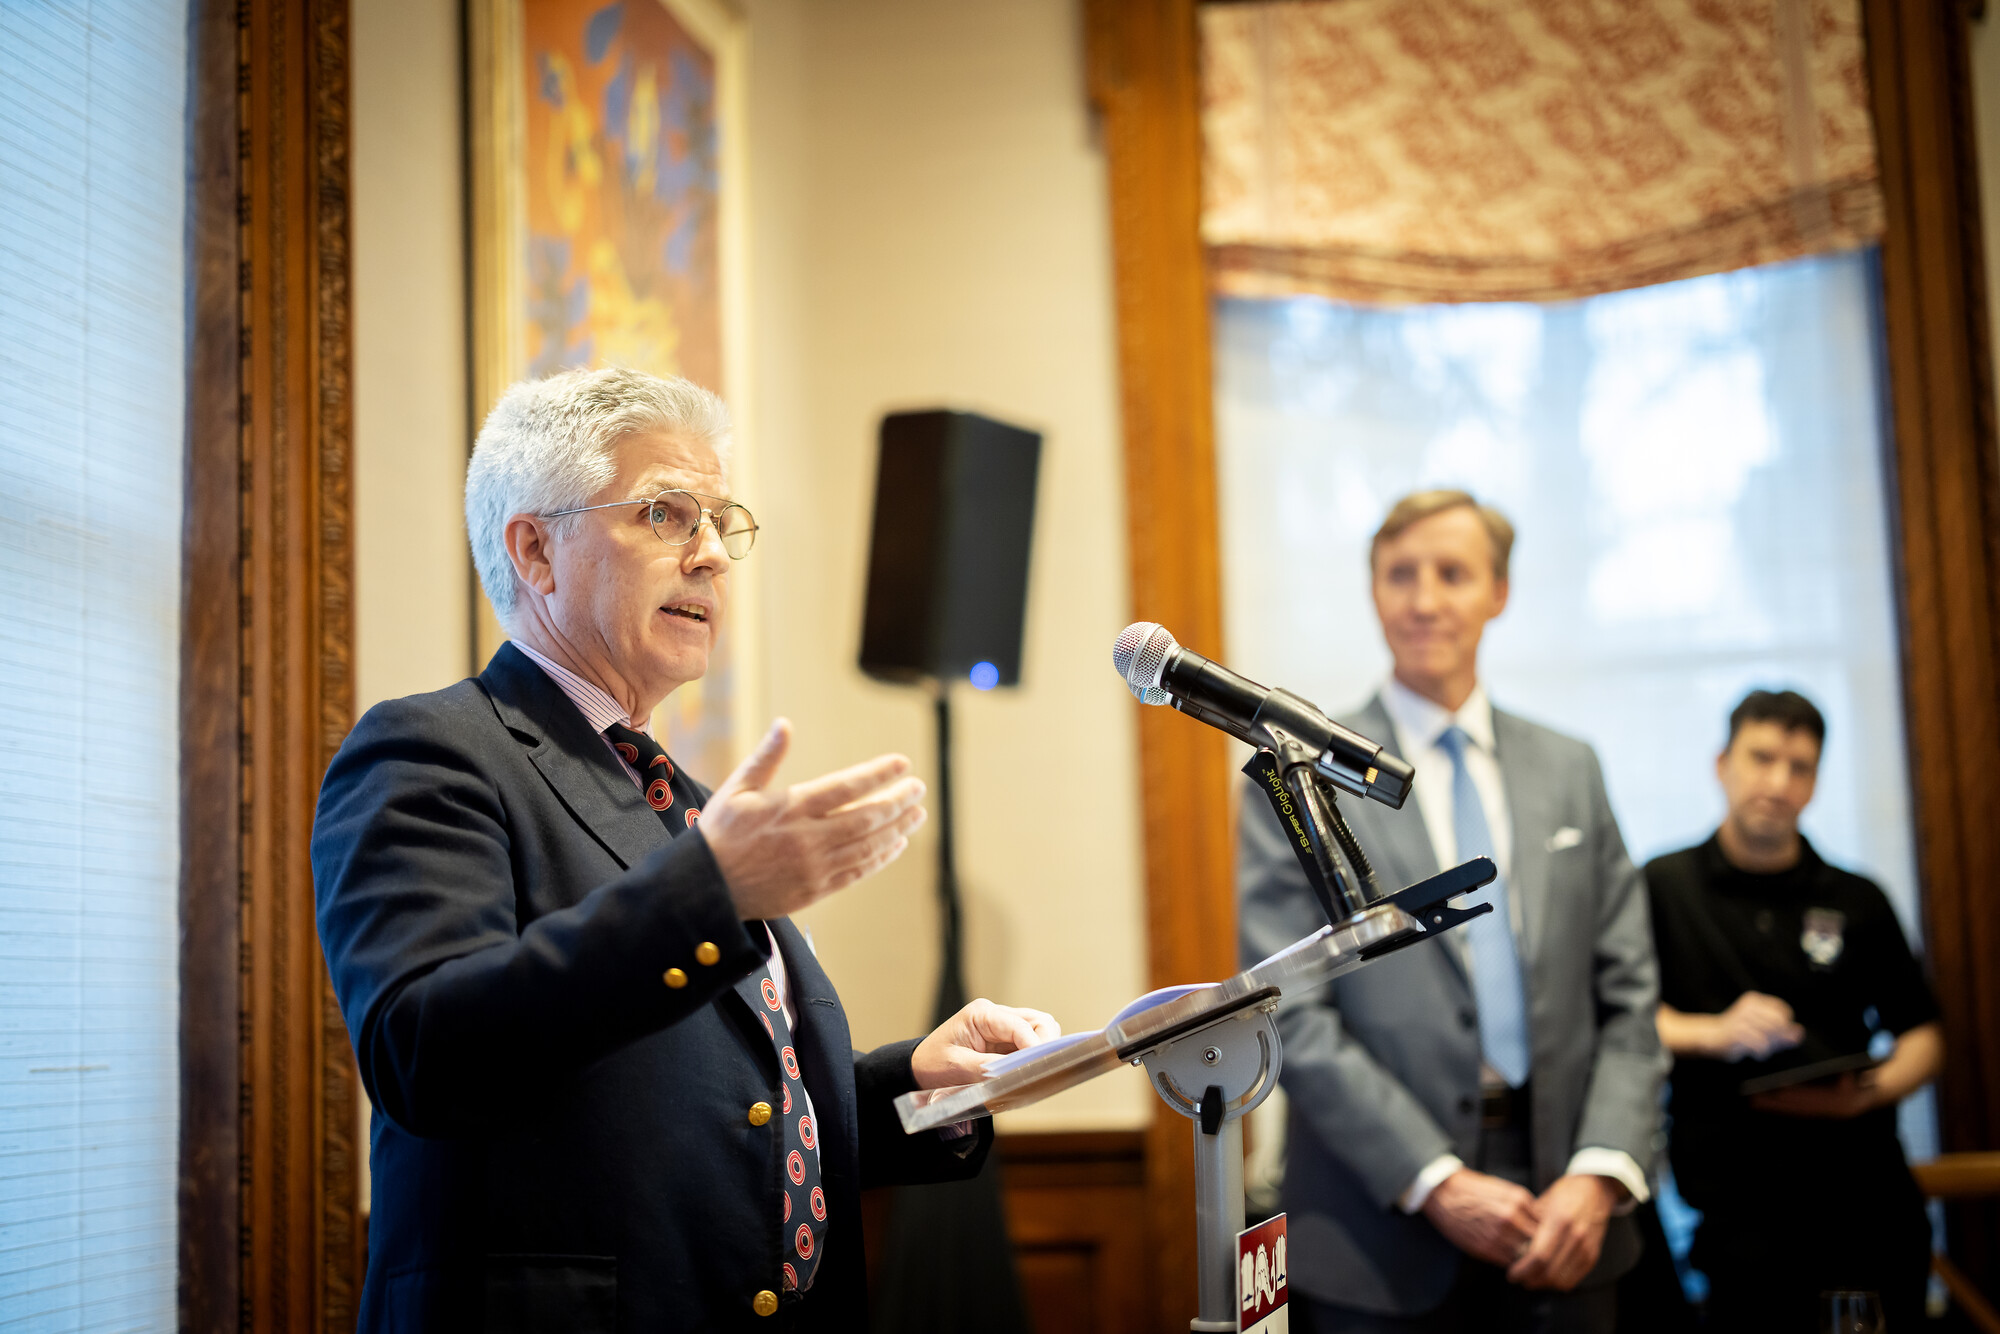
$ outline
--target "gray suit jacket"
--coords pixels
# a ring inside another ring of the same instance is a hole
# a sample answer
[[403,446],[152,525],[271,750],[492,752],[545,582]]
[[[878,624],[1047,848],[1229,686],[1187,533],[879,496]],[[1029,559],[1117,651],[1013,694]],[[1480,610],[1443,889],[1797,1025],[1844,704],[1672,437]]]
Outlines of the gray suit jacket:
[[[1424,1217],[1402,1214],[1396,1201],[1424,1166],[1446,1152],[1477,1163],[1481,1056],[1473,991],[1457,950],[1442,942],[1414,945],[1282,1006],[1283,1083],[1291,1103],[1285,1201],[1293,1283],[1315,1299],[1374,1313],[1415,1316],[1439,1306],[1456,1276],[1460,1254]],[[1652,1162],[1666,1061],[1654,1028],[1657,976],[1643,884],[1622,843],[1594,752],[1585,744],[1496,709],[1495,746],[1512,816],[1513,846],[1509,892],[1518,907],[1530,1012],[1533,1187],[1538,1192],[1561,1175],[1575,1150],[1589,1145],[1622,1150],[1643,1167]],[[1246,788],[1239,828],[1240,951],[1246,965],[1321,927],[1324,919],[1265,796]],[[1341,805],[1388,892],[1440,871],[1414,795],[1401,811],[1350,798]],[[1632,1266],[1638,1251],[1636,1228],[1616,1218],[1590,1283],[1608,1281]],[[1395,750],[1394,731],[1379,698],[1343,723]]]

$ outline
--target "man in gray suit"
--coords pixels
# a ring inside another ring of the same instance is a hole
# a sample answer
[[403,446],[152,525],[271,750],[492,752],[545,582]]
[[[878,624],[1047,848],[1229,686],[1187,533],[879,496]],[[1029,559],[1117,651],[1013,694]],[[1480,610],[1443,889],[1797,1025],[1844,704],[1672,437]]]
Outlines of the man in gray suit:
[[[1494,858],[1501,877],[1479,895],[1497,908],[1440,941],[1401,951],[1280,1011],[1290,1128],[1283,1205],[1289,1213],[1291,1282],[1307,1300],[1315,1331],[1610,1330],[1615,1319],[1615,1279],[1636,1261],[1640,1240],[1627,1212],[1647,1196],[1665,1062],[1652,1021],[1659,995],[1643,884],[1625,849],[1589,746],[1491,707],[1476,666],[1483,627],[1505,608],[1512,525],[1459,490],[1407,496],[1391,510],[1371,548],[1373,598],[1394,663],[1393,677],[1360,713],[1341,719],[1416,766],[1415,798],[1400,811],[1358,801],[1344,808],[1388,891],[1480,854]],[[1265,798],[1249,788],[1242,808],[1239,877],[1242,958],[1253,962],[1322,925],[1321,912]]]

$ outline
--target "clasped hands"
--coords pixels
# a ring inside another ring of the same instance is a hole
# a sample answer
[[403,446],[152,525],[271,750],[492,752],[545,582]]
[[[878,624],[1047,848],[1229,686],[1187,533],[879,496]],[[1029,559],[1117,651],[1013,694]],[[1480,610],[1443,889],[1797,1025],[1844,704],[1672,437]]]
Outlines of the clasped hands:
[[1507,1280],[1526,1288],[1565,1291],[1575,1287],[1597,1263],[1609,1217],[1626,1195],[1625,1188],[1607,1177],[1577,1174],[1562,1176],[1538,1197],[1514,1182],[1463,1167],[1441,1182],[1427,1198],[1421,1210],[1445,1238],[1471,1257],[1505,1268]]
[[[909,835],[925,821],[924,783],[910,774],[910,761],[902,755],[887,755],[778,790],[771,783],[790,746],[791,724],[778,718],[752,752],[712,795],[702,810],[700,828],[742,920],[757,921],[790,915],[888,866],[907,848]],[[979,1000],[969,1003],[922,1041],[912,1057],[917,1086],[930,1088],[977,1082],[989,1057],[1060,1037],[1060,1025],[1046,1013]]]

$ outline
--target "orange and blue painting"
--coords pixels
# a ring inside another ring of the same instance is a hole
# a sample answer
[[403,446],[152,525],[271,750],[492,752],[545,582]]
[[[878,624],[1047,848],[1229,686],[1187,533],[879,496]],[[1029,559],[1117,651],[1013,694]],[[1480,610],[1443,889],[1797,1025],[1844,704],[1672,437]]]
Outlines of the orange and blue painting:
[[524,6],[528,231],[527,350],[532,375],[584,365],[621,365],[686,377],[720,390],[718,171],[714,60],[658,0],[616,0],[612,3],[532,0]]
[[[531,376],[575,367],[614,365],[685,377],[720,393],[723,389],[716,60],[659,0],[526,0],[521,9],[526,144],[522,162],[527,219],[524,348]],[[726,629],[705,678],[676,692],[665,704],[668,748],[704,782],[719,783],[733,763],[732,698],[735,673]]]

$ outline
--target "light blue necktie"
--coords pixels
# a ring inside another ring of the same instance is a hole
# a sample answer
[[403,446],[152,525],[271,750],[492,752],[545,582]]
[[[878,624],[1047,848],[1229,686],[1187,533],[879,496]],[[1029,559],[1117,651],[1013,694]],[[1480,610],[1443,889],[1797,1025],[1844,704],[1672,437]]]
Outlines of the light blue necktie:
[[[1495,878],[1486,897],[1495,909],[1466,923],[1483,1060],[1512,1087],[1520,1087],[1529,1076],[1530,1056],[1525,991],[1517,945],[1512,930],[1505,875]],[[1453,807],[1457,856],[1461,862],[1480,856],[1494,857],[1494,846],[1484,808],[1465,764],[1465,751],[1470,739],[1456,724],[1445,731],[1437,743],[1450,755],[1454,766]]]

